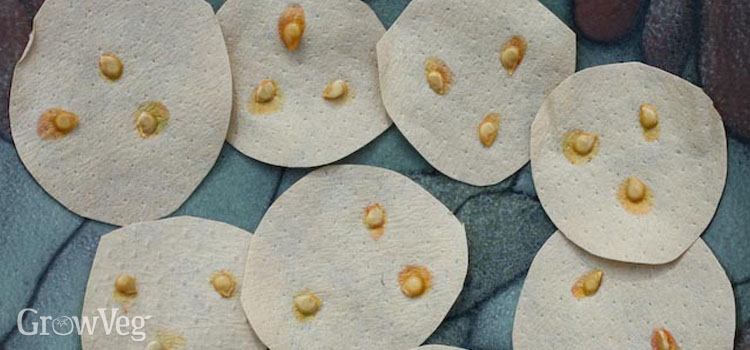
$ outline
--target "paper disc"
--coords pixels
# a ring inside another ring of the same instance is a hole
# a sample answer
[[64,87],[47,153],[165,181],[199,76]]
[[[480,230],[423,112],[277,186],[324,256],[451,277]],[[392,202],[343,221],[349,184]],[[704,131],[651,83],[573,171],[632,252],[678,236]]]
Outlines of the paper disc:
[[437,200],[410,179],[388,170],[366,166],[331,166],[313,172],[288,189],[271,207],[260,224],[249,252],[242,302],[251,323],[262,341],[271,349],[278,350],[303,348],[313,350],[348,348],[364,350],[387,349],[409,349],[419,346],[440,324],[461,291],[467,270],[468,258],[466,236],[462,224]]
[[[722,121],[712,102],[699,88],[676,76],[640,63],[624,63],[586,69],[569,78],[551,93],[539,111],[532,127],[531,152],[532,174],[539,198],[545,210],[557,227],[576,244],[593,254],[610,259],[636,263],[661,264],[674,260],[690,247],[711,221],[723,192],[727,167],[727,145]],[[641,107],[650,105],[651,129],[646,129],[641,118]],[[574,147],[591,152],[576,152]],[[583,141],[578,146],[574,140]]]
[[[131,335],[118,335],[114,329],[109,335],[100,322],[92,336],[85,332],[82,336],[83,350],[108,349],[159,349],[154,342],[169,350],[202,349],[237,349],[260,350],[266,349],[256,337],[246,319],[240,303],[240,290],[245,283],[243,279],[248,247],[252,237],[248,232],[224,223],[189,217],[179,217],[156,221],[140,223],[119,229],[102,237],[89,277],[82,314],[91,318],[100,314],[98,309],[103,308],[109,317],[114,307],[120,310],[117,315],[129,318],[151,316],[140,331],[147,335],[140,342]],[[122,278],[126,280],[130,277],[135,294],[126,294],[119,291],[117,285]],[[123,330],[132,331],[132,326]]]
[[174,1],[170,0],[47,0],[34,18],[35,28],[24,55],[16,67],[11,93],[10,116],[13,137],[20,157],[29,171],[45,190],[69,209],[85,217],[117,225],[160,218],[173,212],[188,198],[213,166],[223,145],[231,113],[231,76],[228,57],[220,28],[209,5],[201,0]]

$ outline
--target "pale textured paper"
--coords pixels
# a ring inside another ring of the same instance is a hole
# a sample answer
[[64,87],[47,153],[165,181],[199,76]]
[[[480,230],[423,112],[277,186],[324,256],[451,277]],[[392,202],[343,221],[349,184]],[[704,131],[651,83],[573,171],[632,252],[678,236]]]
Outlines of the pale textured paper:
[[[454,179],[474,185],[490,185],[502,181],[529,161],[529,127],[546,94],[565,78],[575,72],[576,35],[553,14],[535,0],[478,1],[472,0],[414,0],[378,43],[378,59],[383,100],[390,115],[400,130],[425,159],[441,172]],[[440,96],[431,90],[425,78],[424,61],[432,56],[442,59],[455,74],[454,84],[446,95]],[[500,50],[513,35],[523,36],[528,42],[527,54],[513,76],[508,76],[500,63]],[[493,146],[486,149],[479,141],[476,128],[487,114],[498,113],[501,117],[499,134]]]
[[[539,198],[545,210],[557,227],[572,241],[591,253],[608,259],[649,264],[660,264],[674,260],[696,240],[711,221],[721,197],[726,179],[727,157],[726,138],[721,118],[709,98],[698,88],[674,75],[639,63],[625,63],[587,69],[569,78],[551,93],[540,110],[532,127],[531,154],[532,173]],[[565,133],[577,129],[598,134],[601,148],[590,163],[572,165],[562,153],[562,140]],[[636,215],[624,210],[616,197],[617,187],[630,176],[638,178],[650,187],[653,197],[652,210],[644,215]],[[660,140],[652,142],[645,141],[639,119],[639,106],[644,103],[654,104],[659,110]]]
[[[97,308],[105,308],[108,316],[113,308],[120,308],[120,314],[127,317],[142,316],[152,316],[144,329],[148,337],[142,342],[136,342],[128,336],[106,335],[100,323],[93,335],[82,334],[82,346],[84,350],[108,349],[123,349],[144,350],[149,343],[155,340],[158,332],[167,332],[182,336],[185,340],[184,349],[234,349],[261,350],[265,349],[253,332],[245,317],[238,295],[242,285],[247,252],[252,236],[248,232],[224,223],[189,217],[180,217],[135,224],[115,231],[102,237],[91,271],[84,301],[82,315],[91,317],[99,314]],[[124,306],[113,299],[114,282],[121,273],[136,276],[138,293],[131,305]],[[213,274],[221,270],[231,271],[239,284],[232,298],[224,298],[218,294],[210,283]],[[127,307],[127,313],[123,313],[123,307]]]
[[[254,0],[231,0],[226,2],[217,14],[222,26],[230,57],[234,82],[234,107],[227,140],[244,154],[263,162],[286,167],[314,167],[334,162],[361,148],[387,129],[391,123],[382,104],[379,90],[375,46],[385,29],[372,10],[361,0]],[[288,51],[279,37],[278,20],[283,11],[291,4],[300,4],[306,12],[306,28],[300,44],[294,52]],[[260,115],[250,114],[247,103],[257,85],[263,80],[269,78],[276,81],[283,94],[283,106],[278,112]],[[326,101],[321,97],[325,86],[335,79],[342,79],[348,82],[353,97],[342,103]]]
[[[44,189],[69,209],[82,216],[119,225],[166,216],[178,208],[192,193],[212,167],[222,147],[228,126],[231,108],[231,76],[228,57],[219,26],[208,4],[200,0],[139,0],[127,1],[105,0],[50,0],[45,2],[36,16],[33,37],[16,69],[11,92],[10,113],[12,132],[19,155],[27,168]],[[59,141],[43,141],[36,135],[39,116],[50,108],[61,108],[76,113],[79,118],[78,128]],[[168,125],[162,134],[148,139],[140,138],[132,117],[139,105],[150,100],[163,102],[171,114]],[[104,53],[118,54],[124,64],[124,75],[113,83],[102,77],[98,67],[99,56]]]
[[[732,350],[735,330],[735,306],[731,285],[724,271],[706,244],[700,238],[680,259],[665,265],[655,266],[621,263],[596,257],[577,247],[558,232],[549,239],[536,256],[525,281],[516,312],[513,331],[514,350],[591,349],[628,350],[637,349],[651,349],[651,336],[655,328],[664,327],[674,336],[681,349]],[[577,300],[570,291],[576,280],[588,271],[599,268],[605,272],[602,283],[596,295]]]
[[465,350],[461,348],[460,348],[442,345],[425,345],[420,347],[412,349],[413,350]]
[[[250,321],[262,341],[273,350],[300,349],[320,350],[347,348],[364,350],[409,349],[419,346],[440,324],[462,289],[468,265],[467,242],[463,226],[448,209],[418,185],[400,174],[373,166],[327,166],[308,175],[285,192],[271,207],[258,227],[249,251],[242,302]],[[397,276],[406,265],[426,266],[432,273],[432,288],[420,298],[409,299],[401,291]],[[303,290],[313,291],[322,301],[322,307],[313,320],[299,322],[293,311],[293,297]],[[383,236],[376,242],[362,221],[364,207],[378,202],[388,214]]]

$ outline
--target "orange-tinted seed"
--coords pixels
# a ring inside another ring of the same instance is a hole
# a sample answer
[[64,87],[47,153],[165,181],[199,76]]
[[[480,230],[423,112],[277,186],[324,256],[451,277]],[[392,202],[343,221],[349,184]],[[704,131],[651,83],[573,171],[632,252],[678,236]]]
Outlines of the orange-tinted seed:
[[526,40],[519,36],[513,36],[502,48],[500,56],[500,60],[503,67],[509,76],[513,75],[522,62],[526,53],[527,45]]
[[425,60],[425,76],[429,86],[433,91],[439,95],[444,95],[448,93],[452,85],[454,77],[452,72],[445,62],[437,58],[429,58]]
[[583,298],[592,296],[597,293],[601,285],[603,277],[603,270],[597,269],[588,272],[581,277],[576,281],[571,289],[571,293],[578,299],[583,299]]
[[679,350],[680,348],[671,333],[662,327],[656,329],[653,331],[651,340],[652,350]]
[[427,267],[410,265],[404,268],[400,273],[398,279],[401,290],[404,295],[410,298],[418,298],[424,295],[429,289],[431,285],[431,274]]
[[305,12],[301,5],[295,4],[286,8],[279,18],[278,23],[278,30],[281,39],[289,51],[295,51],[299,44],[304,33],[306,24],[305,16]]
[[495,142],[499,132],[500,124],[501,119],[499,114],[494,113],[486,116],[479,125],[477,131],[479,140],[485,148],[491,147]]
[[78,116],[71,112],[60,109],[51,109],[44,112],[40,117],[37,124],[37,135],[43,140],[52,140],[61,138],[75,130],[78,124]]

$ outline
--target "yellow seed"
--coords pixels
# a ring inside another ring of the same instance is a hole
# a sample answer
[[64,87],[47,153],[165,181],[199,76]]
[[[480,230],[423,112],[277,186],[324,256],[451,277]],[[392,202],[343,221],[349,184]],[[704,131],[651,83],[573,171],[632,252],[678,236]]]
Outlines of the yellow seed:
[[313,293],[309,291],[305,291],[294,297],[293,301],[294,305],[294,309],[299,316],[306,317],[314,316],[319,310],[322,305],[322,300]]
[[74,114],[64,111],[59,111],[52,120],[54,126],[56,130],[64,134],[68,133],[75,129],[78,123],[78,117]]
[[626,195],[628,199],[632,202],[637,203],[641,201],[645,198],[646,194],[646,188],[645,184],[641,181],[635,178],[630,177],[627,181]]
[[154,101],[150,101],[140,105],[134,114],[134,122],[139,135],[143,138],[147,138],[160,133],[165,128],[169,118],[169,112],[163,104]]
[[155,117],[149,113],[144,110],[138,117],[136,122],[138,128],[141,133],[146,135],[150,135],[154,133],[157,127],[157,122]]
[[571,289],[572,295],[579,299],[591,296],[597,293],[601,285],[603,277],[603,271],[599,269],[595,269],[588,272],[578,279],[575,283]]
[[652,129],[657,126],[659,122],[658,115],[658,111],[654,105],[648,104],[642,104],[640,107],[640,122],[643,128],[647,130]]
[[222,270],[214,275],[212,279],[211,278],[211,283],[216,291],[224,298],[228,298],[232,297],[236,287],[237,283],[230,272]]
[[60,109],[55,108],[45,111],[39,118],[37,124],[37,133],[41,140],[49,140],[60,139],[74,130],[78,124],[78,116],[73,113]]
[[445,89],[445,85],[444,80],[440,72],[436,71],[430,71],[427,76],[428,82],[432,90],[439,93]]
[[597,270],[590,276],[585,280],[583,286],[583,290],[585,295],[590,296],[596,293],[600,287],[603,275],[603,271]]
[[325,88],[323,92],[323,98],[330,100],[335,100],[341,98],[347,94],[349,89],[348,84],[345,80],[338,79],[329,83]]
[[494,113],[486,116],[480,124],[478,128],[478,136],[480,141],[486,149],[491,147],[495,142],[499,132],[500,122],[500,115]]
[[289,51],[294,51],[298,46],[305,29],[305,12],[301,5],[296,4],[287,7],[280,17],[278,23],[278,28],[281,39]]
[[408,296],[413,298],[419,296],[423,294],[425,290],[425,284],[421,277],[416,275],[412,275],[407,278],[404,282],[402,289],[403,293]]
[[567,158],[570,163],[576,165],[588,163],[594,159],[598,153],[600,140],[598,135],[594,133],[589,133],[579,130],[573,130],[563,134],[562,151],[563,155]]
[[592,150],[593,150],[598,138],[598,136],[594,134],[584,133],[582,132],[576,136],[572,145],[575,152],[582,156],[590,154]]
[[123,64],[119,57],[113,54],[101,54],[99,60],[99,65],[100,71],[104,77],[108,79],[113,81],[118,80],[121,76],[123,72]]
[[134,276],[125,274],[118,276],[115,282],[115,287],[116,291],[124,295],[131,296],[137,294],[136,280]]
[[[298,23],[289,23],[284,27],[283,38],[284,42],[287,43],[298,42],[302,34],[302,30]],[[296,45],[292,44],[286,44],[290,46],[294,45],[296,49]],[[289,47],[290,50],[295,50],[291,47]]]
[[657,341],[659,350],[668,350],[669,348],[669,343],[667,338],[663,330],[659,330],[658,332]]
[[513,36],[504,46],[501,51],[500,58],[501,64],[506,71],[508,75],[513,75],[515,71],[522,62],[526,52],[527,44],[523,38],[519,36]]
[[267,103],[271,101],[276,97],[277,93],[278,86],[276,82],[269,79],[264,79],[258,86],[255,90],[254,97],[255,101],[259,103]]
[[385,222],[385,213],[382,207],[378,204],[374,204],[367,207],[365,209],[364,223],[368,228],[373,229],[379,228],[384,226]]
[[452,84],[453,79],[453,75],[448,66],[442,60],[435,58],[428,58],[425,62],[425,75],[429,86],[434,92],[440,95],[445,95],[449,90]]
[[653,204],[653,197],[651,189],[642,181],[633,177],[629,177],[620,183],[617,189],[616,198],[624,209],[632,214],[643,215],[650,212]]
[[501,57],[502,66],[508,70],[514,69],[517,65],[520,58],[520,49],[515,46],[509,46],[502,52]]
[[676,341],[670,332],[663,328],[658,328],[653,331],[651,343],[652,347],[652,350],[679,350],[680,348],[676,342]]
[[430,286],[431,274],[427,268],[420,266],[408,266],[402,270],[399,275],[399,283],[403,294],[410,298],[416,298],[420,297],[426,293]]
[[164,347],[160,342],[156,341],[151,341],[147,346],[147,350],[166,350]]

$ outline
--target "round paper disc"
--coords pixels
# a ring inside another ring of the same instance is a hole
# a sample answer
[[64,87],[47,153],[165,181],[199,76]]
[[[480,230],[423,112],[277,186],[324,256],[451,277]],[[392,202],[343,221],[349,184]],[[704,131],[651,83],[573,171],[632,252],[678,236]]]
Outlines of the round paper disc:
[[[133,335],[107,334],[101,322],[92,335],[85,333],[81,336],[83,350],[108,349],[122,349],[143,350],[153,342],[160,342],[164,349],[176,350],[193,349],[237,349],[260,350],[267,349],[258,340],[247,321],[240,305],[240,293],[251,234],[228,224],[189,217],[179,217],[156,221],[140,223],[119,229],[102,237],[89,277],[82,314],[90,319],[100,314],[102,308],[109,317],[114,307],[120,310],[116,315],[130,318],[151,316],[140,331],[145,333],[145,340],[133,339]],[[237,284],[230,295],[222,296],[212,284],[213,279],[219,274],[227,276]],[[115,290],[115,282],[122,275],[132,276],[135,280],[136,295],[124,295]],[[123,330],[132,331],[132,326]]]
[[[650,349],[655,330],[662,329],[669,332],[680,349],[703,349],[732,350],[735,331],[735,307],[731,285],[724,271],[706,244],[700,239],[681,257],[672,263],[656,266],[620,263],[596,257],[577,247],[558,232],[550,238],[537,254],[527,275],[516,312],[513,330],[513,347],[517,350],[586,349],[606,349],[617,350]],[[581,276],[594,269],[601,269],[603,275],[598,291],[593,295],[579,299],[573,296],[571,288]]]
[[[404,135],[426,160],[442,173],[457,180],[479,186],[495,184],[511,175],[529,161],[529,127],[545,96],[559,83],[575,71],[576,34],[536,0],[474,1],[434,0],[414,0],[405,10],[378,44],[378,59],[383,100],[390,116]],[[511,76],[501,63],[501,53],[514,37],[520,37],[525,55]],[[442,95],[433,90],[426,76],[427,64],[430,60],[444,64],[451,71],[441,79],[451,87]],[[497,136],[489,146],[480,141],[478,129],[485,117],[492,115],[499,120]]]
[[[192,193],[212,167],[222,147],[231,114],[231,76],[228,58],[220,28],[208,4],[200,0],[138,0],[128,1],[106,0],[47,0],[36,15],[34,32],[24,55],[16,67],[11,93],[10,114],[13,137],[20,157],[29,171],[44,189],[69,209],[82,216],[118,225],[163,217],[176,210]],[[74,130],[57,139],[44,139],[42,117],[57,109],[78,115],[78,123]],[[143,107],[157,103],[165,107],[168,117],[150,137],[142,137],[134,121]],[[121,75],[114,80],[104,76],[99,67],[102,55],[116,55],[122,65]]]
[[[331,166],[313,172],[288,189],[271,207],[260,224],[249,252],[242,302],[251,323],[262,341],[270,348],[279,350],[303,348],[313,350],[348,348],[364,350],[387,349],[409,349],[419,346],[440,324],[461,291],[467,270],[468,258],[466,237],[463,225],[440,202],[411,180],[392,171],[366,166]],[[368,208],[380,208],[384,224],[375,230],[369,228],[364,221]],[[300,295],[318,303],[314,308],[299,308],[296,302]],[[419,285],[421,294],[406,295]],[[417,276],[420,282],[409,278]]]
[[[391,123],[382,104],[379,90],[375,46],[385,30],[373,11],[361,0],[332,0],[328,1],[308,0],[262,0],[256,1],[228,0],[218,12],[230,56],[234,85],[234,108],[227,141],[243,153],[262,162],[285,167],[310,167],[324,165],[339,160],[361,148],[387,129]],[[279,20],[284,12],[295,4],[304,12],[305,23],[299,46],[291,52],[280,39]],[[254,90],[266,79],[272,80],[277,84],[278,96],[259,111],[253,107]],[[349,92],[339,100],[331,101],[322,98],[323,91],[330,82],[340,79],[347,82]]]
[[[576,244],[593,254],[610,259],[636,263],[661,264],[677,259],[700,236],[713,217],[724,188],[727,166],[727,150],[725,133],[721,119],[712,102],[699,88],[680,78],[655,68],[638,63],[624,63],[586,69],[569,78],[551,93],[541,108],[532,127],[531,154],[532,174],[539,198],[545,210],[557,227]],[[598,136],[597,143],[589,158],[576,164],[567,157],[566,134],[583,132]],[[631,177],[645,185],[647,192],[640,202],[631,202],[622,195]],[[640,123],[640,105],[651,104],[658,113],[658,124],[648,131]]]

